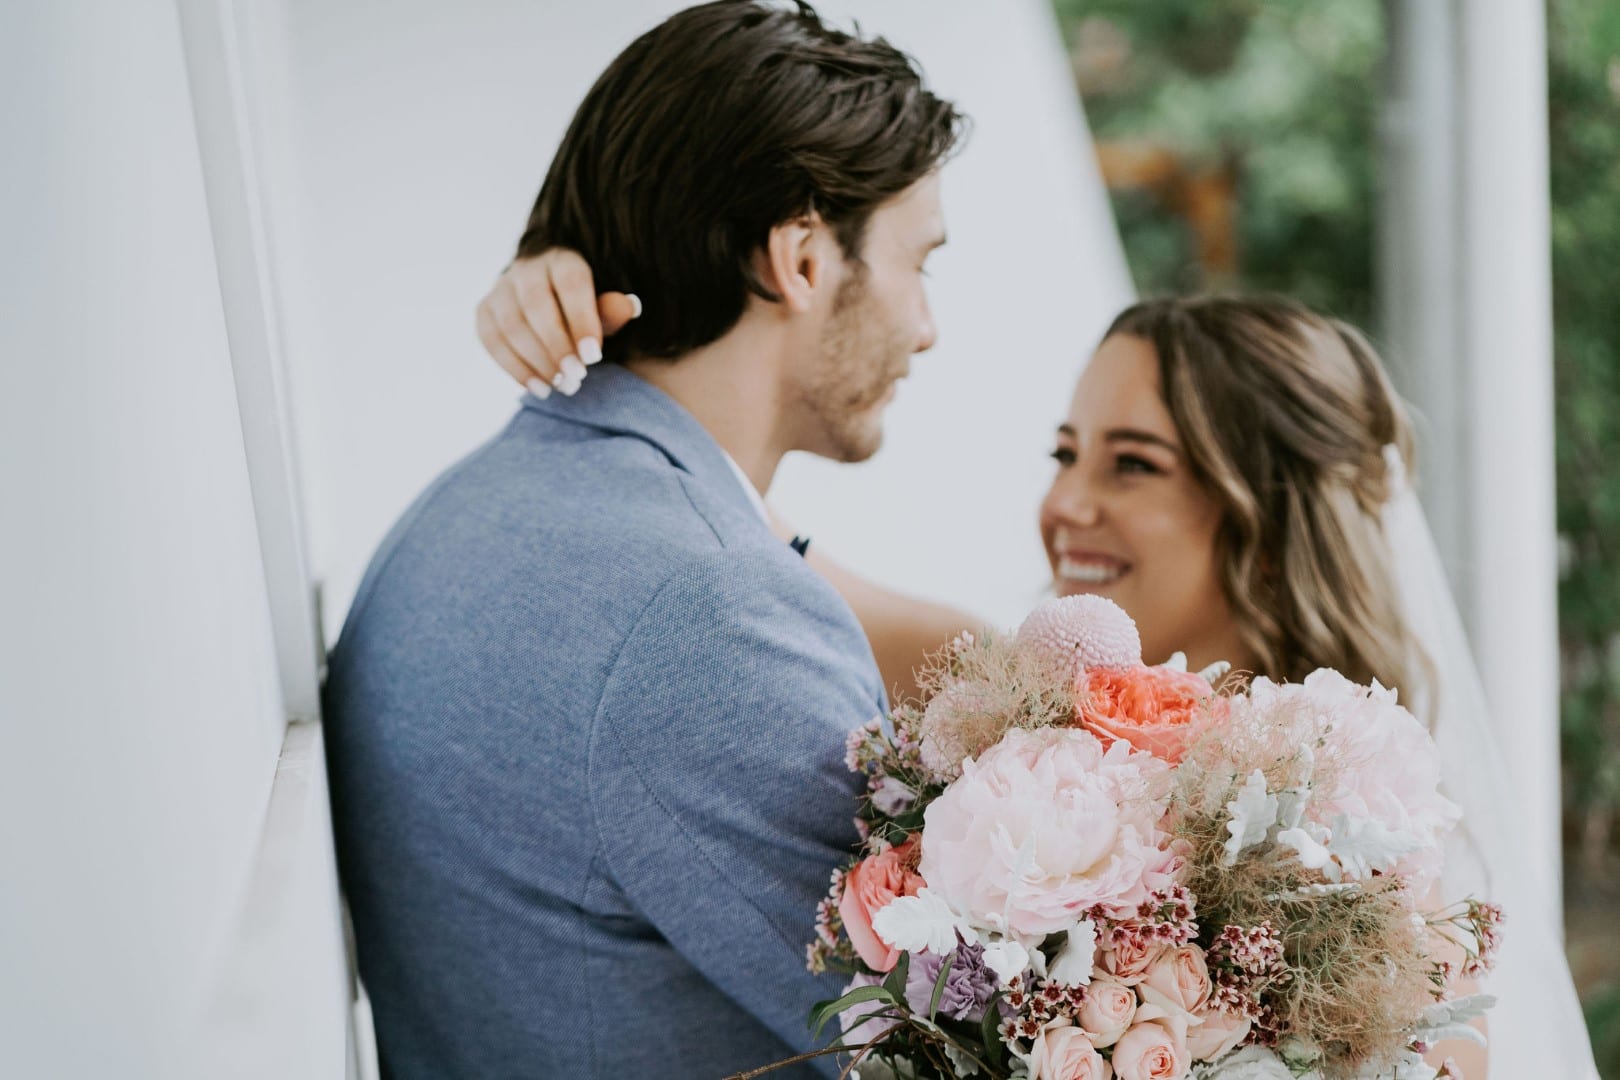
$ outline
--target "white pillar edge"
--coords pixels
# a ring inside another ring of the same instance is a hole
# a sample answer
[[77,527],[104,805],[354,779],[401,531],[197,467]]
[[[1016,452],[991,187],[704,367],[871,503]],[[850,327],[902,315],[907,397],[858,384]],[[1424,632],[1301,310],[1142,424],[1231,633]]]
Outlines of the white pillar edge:
[[286,421],[288,400],[280,342],[280,330],[249,107],[239,51],[241,40],[233,0],[177,0],[182,36],[230,352],[286,712],[291,723],[319,719],[319,674],[322,662],[315,601],[310,582],[292,434]]
[[1558,615],[1550,212],[1545,10],[1541,0],[1457,0],[1452,9],[1460,72],[1460,278],[1465,365],[1457,392],[1470,417],[1470,538],[1474,553],[1472,599],[1474,643],[1501,744],[1519,782],[1536,880],[1551,911],[1561,910],[1561,831]]

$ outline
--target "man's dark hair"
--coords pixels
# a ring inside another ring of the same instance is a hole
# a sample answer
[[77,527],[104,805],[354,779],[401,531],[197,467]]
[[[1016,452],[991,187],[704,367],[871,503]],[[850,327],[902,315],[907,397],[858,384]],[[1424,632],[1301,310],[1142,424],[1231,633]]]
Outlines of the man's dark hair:
[[523,258],[557,245],[577,249],[592,267],[598,290],[636,292],[644,302],[644,314],[607,343],[607,358],[679,356],[725,335],[742,316],[749,293],[777,301],[753,261],[775,226],[814,211],[833,228],[845,256],[859,260],[866,225],[874,209],[933,171],[955,147],[964,121],[952,105],[927,91],[915,63],[882,39],[867,40],[829,28],[807,2],[784,9],[749,0],[721,0],[682,11],[636,40],[609,65],[582,102],[554,159],[517,250]]

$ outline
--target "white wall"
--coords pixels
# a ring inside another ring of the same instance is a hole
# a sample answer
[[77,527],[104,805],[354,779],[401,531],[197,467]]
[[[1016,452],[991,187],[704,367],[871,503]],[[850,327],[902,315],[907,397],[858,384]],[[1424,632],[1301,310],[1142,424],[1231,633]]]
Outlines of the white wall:
[[[407,0],[386,7],[328,0],[286,0],[290,109],[281,130],[297,172],[274,218],[290,226],[277,242],[289,257],[287,337],[304,428],[315,565],[325,578],[327,631],[335,633],[366,561],[390,523],[433,474],[494,431],[516,402],[516,391],[483,355],[472,330],[473,307],[510,255],[549,160],[580,98],[613,54],[680,5],[666,0],[605,0],[592,4],[499,0],[457,5]],[[827,14],[850,14],[919,57],[936,89],[958,101],[977,121],[972,141],[945,174],[950,246],[935,258],[933,293],[941,344],[918,362],[890,412],[888,445],[875,461],[853,468],[796,458],[783,469],[772,498],[816,542],[879,579],[964,605],[1008,623],[1033,604],[1046,578],[1034,527],[1035,506],[1051,471],[1043,456],[1081,363],[1112,314],[1130,298],[1127,274],[1056,29],[1045,0],[990,4],[969,0],[870,0],[822,5]]]
[[249,463],[252,441],[239,419],[231,326],[221,296],[232,284],[215,255],[219,229],[240,207],[208,207],[179,11],[172,0],[104,0],[98,3],[6,5],[0,27],[0,403],[0,881],[0,1074],[9,1077],[339,1077],[346,1063],[345,988],[317,726],[289,724]]

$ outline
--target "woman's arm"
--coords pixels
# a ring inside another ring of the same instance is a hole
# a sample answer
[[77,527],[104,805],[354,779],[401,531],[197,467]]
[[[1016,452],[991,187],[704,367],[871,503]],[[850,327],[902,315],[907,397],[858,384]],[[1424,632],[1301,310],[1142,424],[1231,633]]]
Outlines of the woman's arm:
[[[806,553],[807,564],[831,583],[853,610],[867,636],[891,700],[897,703],[918,697],[917,671],[930,655],[941,650],[964,630],[977,631],[988,622],[954,608],[899,593],[877,584],[845,568],[813,545]],[[779,536],[790,540],[796,533],[772,510],[772,526]]]

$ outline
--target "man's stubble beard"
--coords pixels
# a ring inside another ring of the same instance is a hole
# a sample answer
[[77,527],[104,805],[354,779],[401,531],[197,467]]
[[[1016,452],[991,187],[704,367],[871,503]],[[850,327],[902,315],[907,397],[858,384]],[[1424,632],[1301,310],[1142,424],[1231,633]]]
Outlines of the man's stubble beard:
[[855,263],[851,274],[839,285],[814,368],[801,383],[800,400],[818,437],[815,453],[839,462],[854,463],[870,459],[880,447],[883,436],[880,411],[875,407],[900,373],[905,371],[911,352],[900,333],[885,321],[881,308],[869,299],[865,268]]

